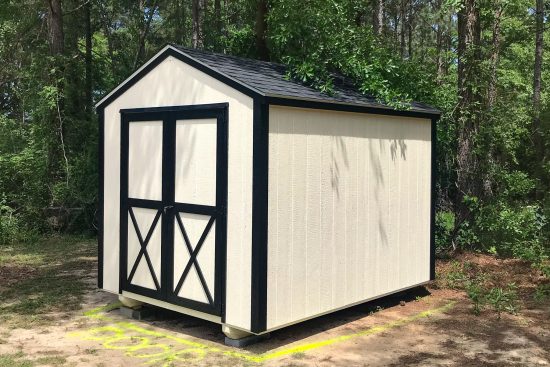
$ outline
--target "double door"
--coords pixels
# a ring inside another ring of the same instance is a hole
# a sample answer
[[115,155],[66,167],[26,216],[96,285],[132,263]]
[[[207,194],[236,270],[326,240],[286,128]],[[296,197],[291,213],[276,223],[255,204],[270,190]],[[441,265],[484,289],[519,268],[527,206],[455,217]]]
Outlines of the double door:
[[201,105],[121,110],[121,213],[120,280],[121,290],[143,295],[214,315],[222,315],[223,278],[225,259],[227,172],[227,104],[222,104]]

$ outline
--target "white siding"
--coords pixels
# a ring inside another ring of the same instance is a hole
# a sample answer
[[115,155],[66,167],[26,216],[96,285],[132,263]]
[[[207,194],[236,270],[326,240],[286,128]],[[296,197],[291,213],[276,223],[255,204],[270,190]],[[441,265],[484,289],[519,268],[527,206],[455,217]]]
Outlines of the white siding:
[[268,270],[267,328],[272,329],[378,296],[428,281],[430,265],[430,207],[431,143],[430,120],[271,106],[269,119]]
[[227,239],[227,267],[226,322],[237,327],[248,329],[250,324],[251,240],[252,166],[252,125],[253,103],[252,99],[209,76],[172,57],[168,57],[133,86],[105,108],[104,195],[104,261],[103,285],[104,289],[118,293],[120,205],[120,108],[133,108],[229,102],[228,200]]

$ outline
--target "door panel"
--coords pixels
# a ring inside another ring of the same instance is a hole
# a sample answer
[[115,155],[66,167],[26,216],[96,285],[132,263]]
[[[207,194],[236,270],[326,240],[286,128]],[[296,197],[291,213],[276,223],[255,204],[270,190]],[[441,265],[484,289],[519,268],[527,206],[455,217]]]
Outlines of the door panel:
[[128,166],[128,197],[151,200],[162,200],[162,177],[163,172],[162,168],[163,156],[163,121],[138,121],[129,124]]
[[215,291],[215,220],[210,216],[187,213],[178,213],[175,219],[174,256],[174,291],[177,296],[181,298],[185,298],[209,304],[213,303],[213,295]]
[[[128,218],[128,262],[127,267],[128,279],[131,284],[159,291],[162,285],[160,280],[161,268],[161,235],[162,219],[159,211],[155,209],[151,209],[135,207],[129,209]],[[142,249],[142,243],[146,245]]]
[[223,315],[223,276],[225,272],[227,177],[227,104],[205,105],[122,110],[121,171],[121,237],[120,278],[121,290],[125,290],[215,315]]
[[216,206],[216,161],[217,129],[217,120],[213,118],[207,119],[188,119],[176,121],[176,141],[175,164],[175,202],[194,204]]

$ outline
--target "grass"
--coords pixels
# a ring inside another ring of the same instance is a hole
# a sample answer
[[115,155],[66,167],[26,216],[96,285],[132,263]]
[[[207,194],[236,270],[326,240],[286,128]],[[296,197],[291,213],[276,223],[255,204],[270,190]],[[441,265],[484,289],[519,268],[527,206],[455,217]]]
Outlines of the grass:
[[21,351],[11,354],[0,354],[0,367],[22,367],[45,366],[61,366],[65,365],[67,361],[66,358],[60,355],[56,355],[46,356],[40,357],[34,360],[30,360],[25,358],[25,354]]
[[11,328],[19,327],[30,328],[40,325],[49,325],[56,319],[50,313],[60,311],[70,311],[79,309],[85,292],[92,286],[86,278],[94,265],[96,253],[96,241],[77,237],[64,236],[46,238],[33,243],[4,246],[0,247],[0,274],[6,274],[8,281],[7,285],[0,285],[0,322]]
[[41,365],[56,366],[60,366],[64,365],[67,361],[65,357],[58,355],[54,356],[50,356],[40,357],[35,360],[34,363],[39,366]]
[[32,367],[33,365],[32,361],[27,360],[23,359],[24,355],[21,351],[17,353],[11,354],[0,354],[0,366],[5,367]]

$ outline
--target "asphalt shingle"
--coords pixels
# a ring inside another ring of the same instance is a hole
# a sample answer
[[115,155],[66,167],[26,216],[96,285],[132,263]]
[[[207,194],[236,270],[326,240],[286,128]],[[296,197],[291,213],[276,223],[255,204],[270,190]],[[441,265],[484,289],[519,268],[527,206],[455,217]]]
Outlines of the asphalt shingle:
[[[334,93],[329,95],[297,81],[287,78],[287,66],[280,64],[197,50],[171,45],[183,53],[208,67],[249,87],[267,96],[282,97],[332,103],[343,103],[361,106],[390,109],[394,109],[373,97],[362,94],[349,80],[343,77],[336,77],[334,84]],[[431,113],[439,113],[439,111],[427,105],[417,102],[412,102],[409,110],[413,111]]]

